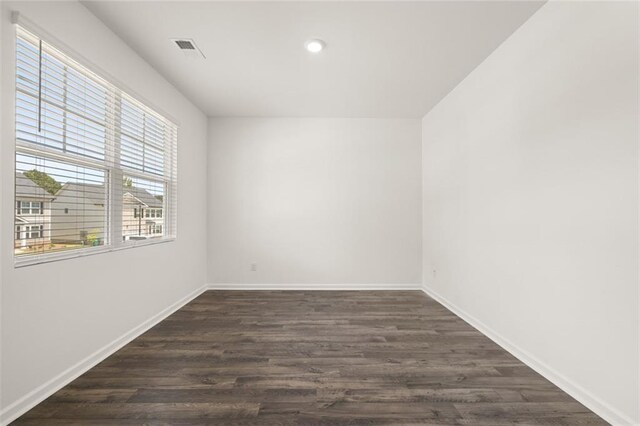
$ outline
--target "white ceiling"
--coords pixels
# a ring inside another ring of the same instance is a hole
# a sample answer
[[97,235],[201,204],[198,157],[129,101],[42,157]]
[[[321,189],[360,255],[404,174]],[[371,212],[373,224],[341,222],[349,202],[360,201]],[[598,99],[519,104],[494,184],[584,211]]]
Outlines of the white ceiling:
[[[91,1],[82,3],[87,7],[207,114],[211,116],[282,116],[414,118],[422,117],[542,5],[540,1],[340,2],[210,2],[144,1],[139,2]],[[199,60],[187,57],[168,40],[177,37],[193,38],[207,58]],[[328,47],[318,55],[309,54],[303,47],[308,38],[321,38]]]

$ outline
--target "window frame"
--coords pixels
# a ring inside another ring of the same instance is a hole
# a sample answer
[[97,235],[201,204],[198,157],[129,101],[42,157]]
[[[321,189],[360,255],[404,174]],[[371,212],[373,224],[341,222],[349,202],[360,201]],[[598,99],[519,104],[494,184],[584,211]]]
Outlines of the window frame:
[[[72,153],[63,154],[53,148],[18,139],[16,128],[13,128],[14,150],[13,177],[15,186],[18,153],[62,162],[76,166],[96,168],[105,171],[105,245],[71,250],[20,256],[13,254],[15,268],[32,265],[152,245],[172,242],[177,239],[177,185],[179,129],[180,125],[173,117],[146,100],[85,58],[51,35],[16,12],[12,17],[14,31],[13,74],[11,92],[6,95],[12,97],[14,124],[17,111],[17,66],[18,54],[17,45],[20,34],[20,29],[41,40],[80,68],[104,81],[119,99],[115,102],[109,101],[109,105],[121,105],[123,96],[133,102],[147,114],[161,120],[171,139],[170,143],[166,140],[163,152],[169,159],[164,161],[164,176],[120,168],[119,148],[122,142],[114,136],[111,141],[108,135],[105,140],[106,145],[113,144],[114,152],[110,153],[105,145],[105,160],[101,161]],[[165,186],[163,205],[164,214],[163,233],[160,237],[144,240],[122,240],[123,226],[122,222],[123,202],[122,178],[125,175],[163,182]],[[115,135],[121,124],[116,124],[112,118],[107,123],[107,134]],[[25,232],[25,224],[12,223],[14,243],[20,240],[15,238],[18,224],[21,234]],[[40,201],[40,215],[44,214],[45,206],[44,202]],[[44,227],[41,226],[40,235],[44,236]],[[14,205],[17,201],[14,191],[13,197]]]

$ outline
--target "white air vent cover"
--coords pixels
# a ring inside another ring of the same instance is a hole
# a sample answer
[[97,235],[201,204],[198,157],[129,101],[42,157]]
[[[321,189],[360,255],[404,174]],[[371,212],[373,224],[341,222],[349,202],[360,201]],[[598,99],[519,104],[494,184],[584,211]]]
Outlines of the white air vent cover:
[[185,53],[186,56],[193,57],[197,57],[206,58],[202,52],[196,45],[193,39],[183,38],[176,38],[171,40],[181,51]]

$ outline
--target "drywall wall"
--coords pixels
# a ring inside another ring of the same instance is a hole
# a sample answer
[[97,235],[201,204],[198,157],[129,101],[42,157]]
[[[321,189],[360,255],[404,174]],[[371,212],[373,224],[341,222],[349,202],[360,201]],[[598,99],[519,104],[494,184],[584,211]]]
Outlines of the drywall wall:
[[208,278],[210,283],[310,285],[315,288],[347,288],[343,285],[418,286],[421,280],[420,249],[421,240],[420,163],[420,120],[408,119],[269,118],[218,118],[209,120],[209,212]]
[[425,288],[524,355],[532,364],[613,424],[639,423],[638,370],[639,366],[638,335],[638,4],[633,2],[548,2],[423,119],[423,261]]
[[178,154],[179,176],[178,239],[173,242],[16,269],[13,268],[12,241],[2,240],[2,355],[1,376],[3,419],[4,421],[57,385],[57,380],[81,361],[204,285],[206,272],[206,239],[202,230],[206,225],[206,117],[78,2],[2,2],[2,120],[3,124],[0,151],[2,180],[2,235],[12,235],[13,205],[14,136],[13,132],[15,27],[10,23],[10,11],[17,11],[85,59],[111,75],[153,106],[171,115],[180,124]]

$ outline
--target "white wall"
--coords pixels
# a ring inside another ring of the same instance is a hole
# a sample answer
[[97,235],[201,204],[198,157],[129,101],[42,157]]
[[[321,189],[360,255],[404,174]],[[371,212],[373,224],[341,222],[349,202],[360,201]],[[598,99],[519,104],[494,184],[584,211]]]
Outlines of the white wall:
[[638,4],[609,2],[550,2],[545,5],[423,119],[423,264],[426,289],[523,354],[538,368],[614,424],[640,423],[638,384],[639,353],[638,277]]
[[206,272],[204,227],[207,223],[202,214],[206,209],[206,117],[81,5],[75,2],[28,2],[12,3],[2,2],[2,9],[2,129],[0,149],[2,193],[2,235],[12,235],[13,206],[13,163],[14,141],[13,129],[14,87],[14,26],[10,24],[10,10],[17,10],[79,54],[111,75],[156,107],[174,117],[179,123],[179,194],[178,239],[174,242],[29,267],[14,269],[10,239],[2,239],[2,327],[1,404],[6,416],[15,412],[42,393],[29,393],[54,378],[115,339],[204,285]]
[[[418,286],[421,281],[420,120],[410,119],[255,118],[210,119],[209,134],[209,217],[208,278],[210,283],[261,284],[323,284],[324,288],[374,284],[398,286]],[[252,263],[257,263],[257,271],[249,270]]]

